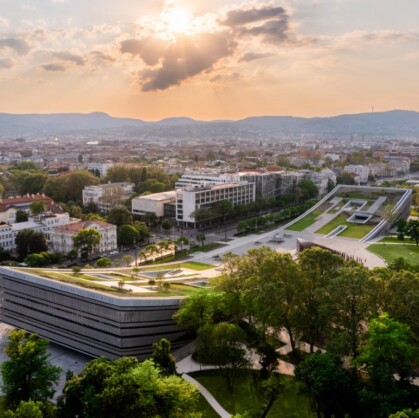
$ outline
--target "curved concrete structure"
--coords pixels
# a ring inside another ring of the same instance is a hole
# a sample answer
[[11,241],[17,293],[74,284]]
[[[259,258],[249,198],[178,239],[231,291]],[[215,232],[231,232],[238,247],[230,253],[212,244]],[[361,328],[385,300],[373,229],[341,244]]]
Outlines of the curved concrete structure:
[[130,355],[144,358],[150,355],[152,344],[164,337],[171,341],[173,349],[179,348],[187,341],[185,332],[178,328],[172,317],[178,308],[183,297],[121,297],[94,290],[82,288],[75,285],[59,282],[22,271],[18,271],[11,268],[0,267],[0,321],[37,334],[59,344],[92,356],[104,356],[111,359]]

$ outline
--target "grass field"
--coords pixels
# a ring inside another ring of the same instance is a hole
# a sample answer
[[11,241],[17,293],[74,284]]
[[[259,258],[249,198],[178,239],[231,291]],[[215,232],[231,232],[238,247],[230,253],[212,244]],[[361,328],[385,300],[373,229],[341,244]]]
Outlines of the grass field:
[[219,418],[219,416],[209,404],[204,397],[200,394],[199,393],[198,408],[198,409],[202,416],[202,418]]
[[396,259],[402,257],[410,264],[415,266],[419,266],[419,247],[414,244],[388,244],[390,245],[382,244],[373,244],[366,248],[367,250],[380,256],[389,264]]
[[[225,378],[219,375],[220,374],[215,370],[204,371],[191,373],[191,375],[210,391],[217,400],[229,413],[234,414],[243,413],[247,410],[251,415],[260,416],[264,405],[265,400],[257,378],[258,371],[244,371],[238,374],[233,380],[233,392],[229,391],[227,387]],[[285,376],[281,376],[281,382],[283,385],[283,390],[267,415],[268,418],[313,418],[317,415],[311,410],[309,399],[300,393],[301,385],[293,377]]]
[[306,216],[297,222],[285,229],[295,231],[302,231],[313,224],[316,220],[317,216],[317,214],[313,213],[311,213]]
[[361,239],[363,237],[372,230],[375,225],[361,224],[352,223],[346,221],[347,217],[343,214],[340,214],[331,221],[320,229],[315,232],[319,234],[326,235],[333,231],[336,228],[341,225],[348,226],[345,230],[339,234],[339,237],[345,237]]

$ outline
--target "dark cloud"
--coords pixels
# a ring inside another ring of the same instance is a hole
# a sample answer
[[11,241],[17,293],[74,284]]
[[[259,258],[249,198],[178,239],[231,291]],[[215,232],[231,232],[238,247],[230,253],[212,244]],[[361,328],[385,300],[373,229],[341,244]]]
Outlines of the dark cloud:
[[0,59],[0,69],[9,69],[13,67],[13,62],[11,60],[7,59]]
[[164,50],[168,47],[168,43],[162,40],[150,37],[147,37],[139,40],[135,39],[129,39],[121,42],[121,47],[120,49],[122,53],[128,53],[135,56],[140,56],[147,65],[152,66],[156,65],[161,57]]
[[275,54],[269,53],[263,53],[249,52],[245,54],[239,59],[239,62],[250,62],[256,60],[265,58],[273,56]]
[[232,54],[236,46],[236,44],[227,32],[213,34],[200,34],[193,36],[181,36],[177,38],[175,42],[169,44],[157,42],[161,48],[156,48],[152,54],[148,48],[142,40],[138,42],[125,42],[121,47],[121,51],[141,56],[147,65],[153,66],[160,62],[159,67],[140,71],[139,76],[143,91],[148,91],[163,90],[175,85],[179,85],[183,81],[189,78],[205,71],[210,71],[215,63],[222,58]]
[[271,6],[265,6],[265,7],[246,9],[230,10],[227,14],[225,20],[221,20],[220,24],[231,27],[238,37],[261,37],[263,41],[270,43],[280,43],[288,40],[289,17],[284,8]]
[[56,58],[62,61],[70,62],[76,64],[76,65],[81,66],[85,64],[85,61],[83,57],[79,55],[74,54],[67,52],[54,52],[53,55]]
[[42,65],[42,67],[45,71],[52,72],[64,72],[68,69],[63,65],[59,64],[45,64],[47,65]]
[[244,10],[240,9],[236,10],[231,10],[226,14],[226,19],[220,22],[222,24],[227,26],[234,27],[256,22],[260,21],[264,21],[272,19],[282,18],[282,16],[286,16],[285,10],[281,7],[266,6],[261,8],[253,8]]
[[20,55],[25,55],[30,51],[30,47],[26,41],[21,39],[15,38],[3,38],[5,39],[0,39],[0,49],[7,48],[8,48]]
[[219,74],[209,79],[211,80],[208,81],[215,83],[217,82],[232,81],[238,80],[240,78],[240,74],[236,72],[229,74]]

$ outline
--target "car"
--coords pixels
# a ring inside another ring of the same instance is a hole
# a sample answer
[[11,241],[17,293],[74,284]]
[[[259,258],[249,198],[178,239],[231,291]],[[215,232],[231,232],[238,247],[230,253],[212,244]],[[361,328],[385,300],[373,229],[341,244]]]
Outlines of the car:
[[255,241],[254,244],[256,245],[260,245],[263,243],[260,241]]
[[108,254],[111,255],[117,255],[119,252],[116,250],[112,251]]

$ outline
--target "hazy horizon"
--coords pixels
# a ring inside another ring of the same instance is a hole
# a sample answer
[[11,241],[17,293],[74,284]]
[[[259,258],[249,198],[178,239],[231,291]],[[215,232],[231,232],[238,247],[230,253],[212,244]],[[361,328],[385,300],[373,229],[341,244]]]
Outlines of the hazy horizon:
[[416,18],[419,14],[419,1],[405,0],[403,6],[395,0],[287,0],[282,1],[182,0],[105,1],[59,0],[5,0],[0,3],[0,112],[17,114],[78,113],[104,112],[116,117],[126,117],[154,121],[170,117],[189,117],[199,120],[229,119],[235,120],[253,116],[281,116],[326,117],[343,114],[379,112],[397,109],[419,110],[419,55],[417,48],[419,41]]

